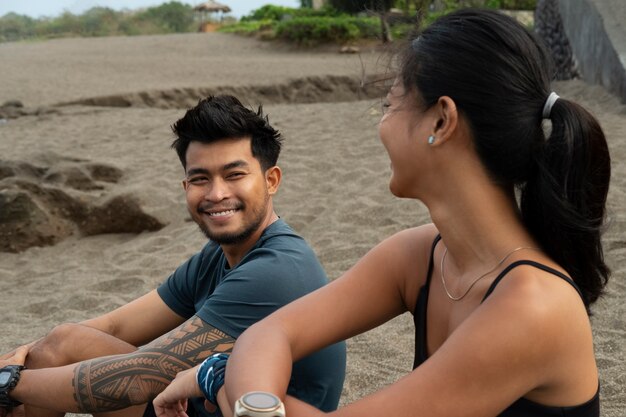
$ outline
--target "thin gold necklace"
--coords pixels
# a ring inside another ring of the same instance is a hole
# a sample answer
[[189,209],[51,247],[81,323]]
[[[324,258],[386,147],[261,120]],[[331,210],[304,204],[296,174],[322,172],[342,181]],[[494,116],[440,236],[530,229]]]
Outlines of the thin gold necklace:
[[444,270],[444,263],[446,256],[448,252],[448,248],[446,247],[443,255],[441,261],[440,270],[441,268],[441,279],[445,293],[447,294],[448,298],[454,301],[458,301],[464,298],[471,290],[477,282],[486,276],[493,272],[499,267],[514,253],[524,249],[535,250],[539,249],[532,247],[518,247],[512,250],[505,255],[493,268],[474,279],[471,284],[463,294],[457,297],[453,296],[448,289],[445,281]]

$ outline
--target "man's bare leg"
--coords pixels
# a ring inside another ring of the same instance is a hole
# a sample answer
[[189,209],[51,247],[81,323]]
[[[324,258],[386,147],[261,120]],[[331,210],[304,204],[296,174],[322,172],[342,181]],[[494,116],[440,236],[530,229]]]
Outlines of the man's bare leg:
[[[79,324],[63,324],[56,327],[46,336],[33,344],[29,351],[26,362],[26,366],[31,369],[54,367],[61,366],[103,356],[129,353],[135,351],[136,347],[99,330]],[[120,411],[98,414],[97,417],[132,417],[141,416],[145,409],[145,405],[137,405]],[[65,414],[26,405],[26,417],[60,417]]]

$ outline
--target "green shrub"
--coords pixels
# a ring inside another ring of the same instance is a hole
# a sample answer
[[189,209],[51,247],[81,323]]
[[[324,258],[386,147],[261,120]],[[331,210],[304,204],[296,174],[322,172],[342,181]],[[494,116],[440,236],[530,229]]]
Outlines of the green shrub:
[[339,11],[331,6],[327,4],[319,9],[305,8],[295,9],[293,16],[298,17],[334,17],[349,16],[344,13]]
[[81,24],[81,34],[84,36],[105,36],[113,34],[118,34],[121,17],[121,13],[118,13],[111,9],[103,7],[94,7],[85,12],[83,15],[78,18]]
[[534,10],[536,7],[537,0],[442,0],[444,7],[448,12],[464,7],[485,7],[498,9],[519,10]]
[[341,11],[348,13],[357,13],[370,10],[382,10],[380,9],[388,10],[394,6],[394,0],[329,0],[329,4],[333,7]]
[[83,27],[77,16],[69,12],[64,12],[62,15],[54,19],[48,21],[44,21],[41,30],[46,37],[55,37],[74,36],[82,34],[83,30],[82,29]]
[[268,4],[254,10],[249,15],[241,17],[241,22],[258,21],[267,20],[280,21],[288,18],[301,17],[310,17],[337,16],[341,15],[338,11],[328,6],[326,6],[320,9],[304,8],[293,8]]
[[390,31],[391,29],[392,38],[395,40],[404,40],[408,38],[414,32],[416,25],[412,24],[401,23],[403,24],[398,24],[391,26]]
[[260,31],[273,29],[275,22],[271,20],[258,20],[254,21],[245,21],[233,24],[225,25],[218,29],[219,32],[242,34],[243,35],[249,35],[254,34]]
[[360,38],[377,36],[380,31],[378,20],[374,18],[332,17],[297,17],[292,19],[283,21],[277,24],[275,28],[277,38],[286,40],[306,45],[313,45],[322,43],[337,42],[343,42]]
[[124,34],[128,35],[151,34],[196,31],[196,26],[192,6],[175,1],[170,2],[138,12],[119,12],[103,7],[94,7],[79,15],[66,12],[56,18],[46,18],[34,19],[12,13],[0,17],[0,42],[34,38],[42,38],[76,36],[104,36]]
[[491,7],[503,9],[514,10],[535,10],[536,6],[537,0],[491,0],[488,2],[493,3]]
[[118,29],[120,34],[131,36],[147,34],[160,34],[169,32],[163,26],[162,22],[159,22],[139,16],[134,16],[123,20],[120,24]]
[[149,20],[164,28],[166,32],[186,32],[191,30],[194,23],[193,13],[193,9],[191,6],[176,1],[172,1],[155,7],[151,7],[142,12],[137,15],[137,19],[142,20]]
[[17,40],[35,36],[36,30],[36,21],[33,19],[25,15],[19,15],[15,13],[8,13],[0,18],[0,41],[15,41]]
[[292,15],[296,9],[282,6],[268,4],[263,6],[258,9],[253,10],[250,14],[241,18],[241,22],[257,21],[266,20],[280,21],[285,15]]
[[381,27],[379,18],[375,17],[364,17],[360,18],[356,17],[350,17],[349,20],[359,28],[361,38],[365,38],[372,39],[380,38],[381,34]]

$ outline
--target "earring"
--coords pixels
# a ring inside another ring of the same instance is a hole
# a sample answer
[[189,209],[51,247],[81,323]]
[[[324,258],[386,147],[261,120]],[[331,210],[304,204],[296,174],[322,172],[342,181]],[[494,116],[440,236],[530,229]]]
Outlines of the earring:
[[429,145],[433,145],[436,139],[434,135],[430,135],[427,140]]

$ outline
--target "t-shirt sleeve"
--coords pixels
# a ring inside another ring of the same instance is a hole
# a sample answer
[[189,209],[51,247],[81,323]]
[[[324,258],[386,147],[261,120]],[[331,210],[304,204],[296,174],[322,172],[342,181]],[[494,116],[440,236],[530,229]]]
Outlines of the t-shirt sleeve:
[[166,304],[169,307],[177,314],[183,317],[188,318],[195,314],[195,297],[197,282],[197,278],[201,266],[202,256],[202,251],[189,259],[183,264],[178,267],[157,289],[158,294]]
[[254,250],[254,256],[228,274],[206,301],[197,314],[202,320],[236,338],[248,327],[285,305],[315,288],[308,284],[306,274],[297,260],[283,252],[266,248]]

